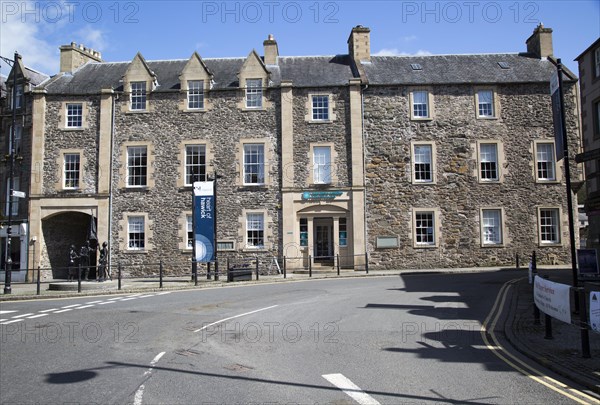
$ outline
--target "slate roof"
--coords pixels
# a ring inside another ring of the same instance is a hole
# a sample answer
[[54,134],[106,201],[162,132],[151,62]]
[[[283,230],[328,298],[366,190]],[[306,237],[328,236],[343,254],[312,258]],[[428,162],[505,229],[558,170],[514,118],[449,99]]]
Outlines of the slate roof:
[[[548,82],[555,69],[553,64],[548,60],[529,57],[525,54],[509,54],[449,55],[415,56],[371,56],[371,63],[362,63],[370,85],[411,85],[521,83]],[[282,80],[291,80],[295,87],[319,87],[347,85],[349,80],[357,77],[350,55],[335,55],[333,56],[312,56],[278,57],[278,65],[266,65],[271,74],[269,86],[278,86]],[[122,90],[122,78],[131,62],[102,63],[90,62],[73,72],[58,75],[44,86],[49,94],[94,94],[105,88],[112,88],[118,91]],[[213,89],[233,89],[238,87],[238,73],[246,58],[208,58],[202,60],[213,75]],[[172,91],[180,88],[179,77],[189,59],[147,62],[147,66],[156,74],[159,85],[155,91]],[[423,70],[413,70],[410,64],[420,64]],[[502,69],[497,62],[506,62],[510,68]]]
[[49,76],[43,73],[39,72],[27,67],[25,67],[24,75],[29,81],[31,85],[35,86],[39,85],[48,79],[49,79]]
[[[443,84],[472,84],[548,82],[551,76],[557,70],[549,60],[529,57],[524,54],[480,54],[478,55],[453,55],[411,56],[371,56],[371,63],[363,64],[370,85],[399,84],[410,85]],[[506,62],[510,68],[504,70],[497,62]],[[413,70],[411,64],[420,64],[423,70]]]
[[6,81],[7,78],[3,76],[0,76],[0,98],[2,98],[6,97],[7,94]]

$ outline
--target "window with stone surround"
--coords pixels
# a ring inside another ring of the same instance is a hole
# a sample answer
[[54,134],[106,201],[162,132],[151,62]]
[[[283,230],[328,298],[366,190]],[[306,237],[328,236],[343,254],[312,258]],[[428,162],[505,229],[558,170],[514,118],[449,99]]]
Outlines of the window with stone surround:
[[262,79],[246,79],[246,108],[258,109],[262,108]]
[[560,210],[557,208],[548,208],[544,207],[538,209],[539,238],[541,246],[548,245],[555,245],[560,243]]
[[185,145],[185,185],[190,186],[197,181],[206,181],[207,176],[206,159],[206,146],[202,144]]
[[482,182],[498,182],[500,179],[499,147],[497,142],[480,142],[478,145],[478,166],[479,180]]
[[483,90],[478,90],[476,93],[477,117],[482,118],[495,118],[494,98],[494,94],[493,90],[489,89],[485,89]]
[[132,215],[127,217],[127,242],[128,250],[144,250],[146,246],[146,241],[145,216],[136,216]]
[[130,99],[131,103],[130,108],[133,111],[141,111],[146,110],[147,95],[146,82],[144,81],[137,82],[131,82],[131,90]]
[[80,189],[81,164],[81,157],[80,153],[64,153],[63,158],[63,188],[69,190]]
[[343,218],[339,218],[339,246],[342,247],[346,247],[347,245],[348,238],[347,229],[347,220],[344,216]]
[[188,109],[204,109],[204,80],[191,80],[187,82],[188,86]]
[[411,119],[416,120],[426,120],[432,118],[430,100],[431,95],[429,91],[425,90],[414,90],[410,92],[410,107]]
[[330,184],[331,182],[331,146],[313,146],[313,180],[314,184]]
[[435,144],[432,142],[415,142],[411,144],[412,163],[412,180],[414,184],[420,184],[435,183]]
[[[11,109],[19,109],[23,107],[24,101],[24,87],[22,84],[16,86],[16,101],[13,97],[13,95],[14,89],[11,90],[10,95],[10,103]],[[14,100],[15,101],[17,102],[13,105]]]
[[22,148],[22,130],[23,128],[21,124],[15,125],[15,130],[14,134],[11,133],[12,129],[12,126],[9,126],[8,139],[9,140],[7,153],[10,154],[12,150],[17,156],[21,154]]
[[264,248],[265,243],[264,242],[265,236],[264,232],[265,228],[264,213],[250,213],[252,212],[246,214],[246,247],[253,249],[253,248],[260,249]]
[[329,121],[329,95],[312,95],[312,121]]
[[418,248],[421,247],[438,247],[439,219],[439,215],[437,209],[423,209],[419,208],[417,209],[413,209],[413,214],[412,218],[413,222],[413,246]]
[[555,146],[554,142],[535,142],[535,153],[536,175],[536,180],[539,182],[552,182],[557,180],[556,174],[555,155]]
[[146,146],[129,146],[127,149],[127,187],[146,187],[148,184],[148,152]]
[[193,225],[193,218],[191,214],[187,214],[189,215],[186,215],[186,249],[193,249],[194,240]]
[[498,208],[491,208],[489,209],[482,209],[480,213],[481,217],[481,240],[483,246],[498,246],[503,244],[503,219],[502,210]]
[[243,144],[243,170],[244,168],[243,177],[243,183],[246,185],[260,185],[265,183],[265,144]]
[[81,128],[83,125],[83,107],[82,103],[66,103],[66,128]]

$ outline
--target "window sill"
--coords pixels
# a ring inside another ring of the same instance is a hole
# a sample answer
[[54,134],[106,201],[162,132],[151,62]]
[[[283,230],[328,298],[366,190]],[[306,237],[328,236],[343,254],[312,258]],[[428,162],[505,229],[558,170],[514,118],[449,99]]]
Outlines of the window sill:
[[484,120],[482,121],[489,120],[494,121],[499,119],[498,117],[494,116],[477,116],[478,121],[479,120]]
[[553,185],[557,184],[561,184],[561,182],[557,180],[544,180],[536,179],[536,184],[549,184]]
[[503,243],[494,244],[488,243],[490,244],[481,244],[481,248],[504,248],[507,246]]
[[207,109],[206,108],[203,108],[199,109],[184,109],[183,108],[182,113],[206,113],[207,111]]
[[249,248],[247,247],[241,250],[244,253],[269,253],[268,249],[264,248],[266,247],[258,248]]
[[485,180],[479,179],[478,182],[480,184],[501,184],[502,182],[503,181],[497,180]]
[[327,120],[308,120],[307,123],[310,124],[320,125],[321,124],[331,124],[335,121],[329,119]]
[[240,109],[243,112],[263,111],[265,111],[267,110],[263,107],[244,107]]
[[440,246],[433,244],[435,245],[413,245],[413,248],[418,249],[434,249],[439,247]]
[[148,109],[140,110],[132,110],[128,109],[130,110],[125,111],[125,114],[148,114],[152,112]]
[[87,128],[83,127],[63,127],[60,129],[64,131],[75,132],[80,132],[85,130]]
[[539,242],[538,247],[543,248],[559,248],[563,247],[563,243],[559,242],[551,243],[540,243]]
[[420,122],[426,122],[433,121],[433,118],[431,117],[411,117],[410,119],[411,121]]
[[430,186],[437,185],[437,182],[435,181],[426,181],[428,182],[422,181],[417,181],[413,180],[412,183],[413,185],[422,186]]
[[150,187],[146,186],[139,187],[131,186],[126,186],[121,188],[121,191],[128,192],[148,192],[150,191]]

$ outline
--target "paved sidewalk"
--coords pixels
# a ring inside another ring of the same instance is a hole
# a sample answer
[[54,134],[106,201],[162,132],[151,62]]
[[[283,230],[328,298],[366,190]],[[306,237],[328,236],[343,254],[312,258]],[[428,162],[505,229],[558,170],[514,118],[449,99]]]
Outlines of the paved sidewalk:
[[[525,278],[512,287],[511,300],[507,306],[508,310],[504,327],[505,336],[516,349],[541,364],[600,394],[600,334],[589,331],[591,358],[585,359],[581,357],[580,330],[576,326],[553,320],[553,340],[544,339],[544,314],[541,315],[542,321],[540,325],[533,325],[533,299],[531,287]],[[117,280],[103,282],[87,281],[82,283],[82,293],[77,293],[77,282],[68,282],[61,280],[41,283],[40,295],[36,295],[37,284],[13,283],[11,295],[3,295],[4,284],[0,284],[0,301],[51,298],[60,298],[93,295],[204,288],[225,288],[229,286],[273,282],[290,282],[310,279],[308,275],[288,273],[285,280],[281,274],[269,275],[260,275],[259,279],[250,281],[228,283],[226,275],[220,275],[219,281],[207,280],[206,275],[198,277],[198,286],[188,277],[165,277],[160,289],[158,277],[139,279],[122,279],[122,289],[118,290]],[[407,274],[450,273],[464,273],[502,270],[497,268],[443,269],[427,270],[395,270],[362,272],[342,271],[340,277],[335,273],[326,273],[314,272],[312,279],[347,277],[392,276]],[[555,265],[552,269],[539,269],[540,275],[549,275],[552,281],[570,284],[570,271],[558,271]],[[60,283],[62,287],[66,286],[72,291],[50,291],[49,286],[54,283]],[[523,276],[527,274],[524,269]]]

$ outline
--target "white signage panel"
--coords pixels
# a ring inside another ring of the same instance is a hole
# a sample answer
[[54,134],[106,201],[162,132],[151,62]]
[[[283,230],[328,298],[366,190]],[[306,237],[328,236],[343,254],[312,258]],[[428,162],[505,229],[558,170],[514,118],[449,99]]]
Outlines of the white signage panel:
[[571,323],[570,295],[570,286],[550,281],[536,275],[534,282],[534,301],[539,310],[552,317],[567,323]]
[[590,291],[590,296],[589,303],[590,301],[589,311],[590,327],[594,332],[600,333],[600,292],[596,291]]

